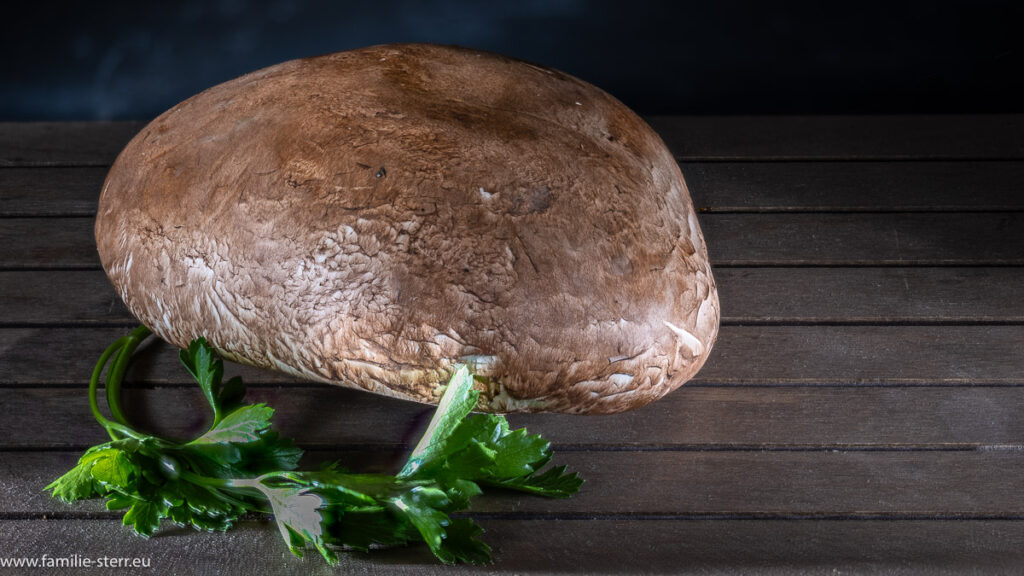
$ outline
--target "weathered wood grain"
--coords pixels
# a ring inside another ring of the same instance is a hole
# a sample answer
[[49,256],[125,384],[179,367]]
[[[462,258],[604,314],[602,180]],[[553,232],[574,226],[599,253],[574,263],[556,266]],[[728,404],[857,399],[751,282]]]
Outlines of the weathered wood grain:
[[[977,211],[1024,210],[1024,194],[1020,191],[1024,176],[1024,162],[923,162],[759,162],[683,163],[682,167],[695,205],[701,212],[900,211]],[[57,168],[10,168],[0,171],[0,217],[29,216],[94,216],[99,194],[107,171],[107,167]]]
[[[662,573],[1012,573],[1024,564],[1024,385],[1024,304],[1017,293],[1024,277],[1023,115],[941,117],[655,118],[651,120],[681,160],[716,267],[725,325],[709,362],[693,383],[638,411],[612,416],[513,415],[510,420],[555,442],[558,462],[580,469],[588,481],[578,498],[558,502],[504,493],[484,498],[476,507],[499,564],[459,572]],[[144,573],[335,573],[314,557],[293,560],[271,524],[250,521],[226,535],[171,528],[148,542],[134,537],[96,503],[70,507],[50,500],[38,489],[73,463],[81,449],[106,438],[90,416],[84,386],[96,356],[133,322],[98,268],[92,236],[92,213],[107,166],[141,124],[0,124],[0,276],[0,454],[0,525],[6,557],[22,554],[148,556],[155,566]],[[424,426],[433,408],[232,365],[252,386],[249,397],[275,406],[281,430],[311,448],[311,462],[341,456],[361,470],[392,470]],[[200,396],[168,346],[154,344],[141,354],[124,395],[128,413],[145,428],[181,438],[199,433],[207,419]],[[441,566],[421,547],[345,557],[341,570],[377,573],[436,573]]]
[[[1018,496],[1024,488],[1024,452],[1016,450],[995,452],[781,452],[731,451],[695,452],[658,451],[640,452],[557,452],[554,461],[579,472],[586,482],[580,492],[569,500],[542,498],[518,493],[493,490],[472,504],[476,513],[581,517],[600,515],[659,516],[834,516],[999,517],[1024,519],[1024,500]],[[0,514],[93,514],[105,511],[100,501],[68,505],[47,496],[40,489],[72,467],[80,452],[17,452],[5,454],[0,464],[0,474],[6,479],[0,494]],[[321,463],[339,460],[354,470],[392,473],[402,467],[401,453],[353,454],[342,452],[310,452],[306,467],[317,468]]]
[[[198,533],[188,528],[166,528],[149,541],[130,535],[118,520],[0,520],[0,530],[5,536],[5,557],[31,555],[143,558],[150,563],[149,569],[118,569],[117,574],[173,573],[182,575],[249,574],[255,576],[350,573],[400,575],[452,573],[494,575],[516,573],[614,574],[630,573],[724,575],[747,574],[829,574],[942,575],[1015,573],[1024,561],[1024,522],[993,520],[953,522],[922,520],[810,520],[625,519],[535,520],[481,518],[486,540],[494,549],[495,565],[447,568],[439,564],[423,546],[345,554],[339,567],[331,568],[310,552],[304,559],[294,558],[285,547],[274,524],[264,521],[244,522],[228,533]],[[38,569],[31,574],[64,576],[68,569]]]
[[1024,298],[1019,297],[1024,281],[1024,268],[1008,267],[941,267],[905,268],[895,267],[861,268],[717,268],[714,272],[720,296],[723,322],[730,323],[943,323],[1024,322]]
[[[870,160],[917,159],[1024,159],[1024,115],[980,115],[922,116],[655,116],[646,118],[677,157],[683,160],[746,160],[847,159]],[[143,124],[138,122],[0,123],[0,166],[108,165]]]
[[0,169],[0,217],[88,216],[94,215],[107,168],[82,167],[76,168],[57,167],[53,168],[12,168]]
[[3,122],[0,126],[0,166],[103,166],[112,163],[116,156],[132,136],[139,131],[144,124],[139,122],[41,122],[25,123]]
[[0,324],[13,325],[77,324],[92,325],[138,325],[102,270],[68,271],[0,271]]
[[910,160],[1022,159],[1024,155],[1024,115],[896,116],[657,116],[646,118],[679,160]]
[[943,212],[1024,209],[1024,162],[940,162],[923,161],[919,162],[807,162],[685,163],[681,165],[695,206],[702,212],[776,212],[831,211],[854,212],[911,211]]
[[783,384],[886,385],[1021,384],[1021,351],[1024,347],[1024,326],[729,326],[722,328],[714,352],[694,381],[705,384]]
[[[1024,382],[1019,363],[1024,345],[1024,326],[823,326],[723,326],[709,361],[691,382],[697,385],[958,385],[963,384],[1018,385]],[[50,328],[0,328],[0,386],[85,384],[96,359],[107,345],[126,333],[126,328],[93,328],[71,327],[57,330]],[[179,384],[188,382],[187,375],[177,362],[176,351],[154,341],[149,353],[140,353],[135,374],[129,376],[129,382],[141,378],[153,384]],[[236,371],[251,383],[277,383],[296,382],[296,378],[241,366]]]
[[710,260],[714,266],[774,265],[814,265],[818,266],[857,265],[1024,265],[1024,213],[952,213],[922,214],[916,213],[872,214],[704,214],[700,224],[707,240]]
[[[509,415],[510,424],[542,434],[562,450],[717,450],[746,449],[783,450],[951,450],[996,449],[1024,445],[1024,387],[716,387],[684,386],[657,402],[634,411],[609,416]],[[343,388],[296,386],[250,388],[247,401],[267,403],[275,409],[274,422],[284,433],[306,447],[384,449],[415,444],[434,408]],[[92,418],[83,387],[49,388],[0,388],[0,411],[24,422],[45,422],[47,426],[20,426],[9,420],[1,427],[0,450],[81,449],[108,439]],[[122,400],[131,421],[142,429],[177,439],[194,438],[203,432],[211,419],[197,385],[182,388],[126,389]]]
[[47,268],[99,268],[99,259],[93,235],[94,220],[90,218],[72,217],[74,218],[20,218],[0,219],[0,246],[5,247],[0,252],[0,269]]
[[[1024,299],[1018,297],[1024,278],[1024,268],[1011,267],[841,268],[720,268],[715,271],[722,307],[722,322],[726,324],[790,323],[1024,323]],[[0,326],[93,325],[132,325],[138,323],[123,304],[103,272],[98,270],[40,271],[0,271]]]
[[[12,385],[26,385],[86,383],[97,358],[110,343],[129,332],[126,328],[98,328],[67,327],[59,329],[47,328],[28,328],[0,329],[0,382]],[[162,342],[151,338],[139,348],[128,382],[141,378],[153,384],[183,383],[188,381],[187,373],[183,371],[177,356],[177,350]],[[250,384],[300,382],[295,377],[249,367],[231,364],[232,372],[241,376]]]
[[[791,214],[706,214],[700,219],[712,264],[718,267],[810,265],[818,266],[875,265],[899,266],[942,265],[1024,265],[1024,212],[981,213]],[[69,267],[86,268],[99,266],[91,218],[0,218],[0,244],[13,248],[0,253],[0,269]]]

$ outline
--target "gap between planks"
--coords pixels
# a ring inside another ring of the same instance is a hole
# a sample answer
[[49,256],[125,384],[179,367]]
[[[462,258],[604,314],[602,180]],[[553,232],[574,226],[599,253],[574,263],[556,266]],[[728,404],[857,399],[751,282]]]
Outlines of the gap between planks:
[[[822,521],[845,522],[907,522],[912,521],[935,522],[988,522],[992,521],[1013,522],[1024,522],[1024,514],[990,514],[913,512],[897,513],[864,512],[844,513],[818,512],[787,513],[767,512],[744,512],[740,513],[718,512],[694,513],[614,513],[592,512],[568,513],[540,513],[522,512],[500,513],[477,512],[471,511],[449,514],[453,518],[471,518],[477,520],[501,520],[522,522],[531,521],[639,521]],[[125,514],[115,511],[78,512],[70,511],[52,512],[0,512],[0,521],[28,521],[35,520],[58,521],[120,521]],[[260,522],[259,517],[253,513],[242,516],[242,522]]]
[[[1014,496],[1023,488],[1024,455],[1019,453],[919,452],[750,453],[746,452],[555,452],[554,463],[576,471],[587,481],[581,493],[569,500],[551,500],[509,491],[494,491],[473,505],[477,513],[577,515],[732,515],[769,514],[795,516],[830,514],[836,516],[866,515],[965,516],[1024,516],[1022,501]],[[32,488],[41,488],[73,466],[81,453],[8,453],[0,466],[6,482],[0,491],[0,511],[26,513],[63,512],[72,508]],[[408,453],[356,453],[345,451],[317,451],[304,460],[302,469],[315,469],[319,463],[339,460],[347,467],[363,473],[388,473],[400,468]],[[75,506],[76,511],[95,513],[103,509],[96,502]]]
[[[697,520],[598,518],[560,521],[491,519],[484,524],[486,541],[494,547],[495,565],[443,567],[424,546],[342,554],[340,567],[332,568],[308,552],[306,560],[291,557],[271,521],[244,521],[225,534],[196,533],[190,529],[169,528],[150,540],[130,537],[118,520],[8,520],[3,530],[15,555],[67,555],[69,549],[88,557],[117,555],[148,559],[153,567],[138,573],[172,572],[183,575],[244,572],[261,575],[361,573],[403,576],[446,573],[471,574],[596,574],[649,573],[719,575],[750,574],[841,573],[920,574],[929,576],[1018,572],[1024,557],[1024,524],[1002,520],[793,520],[789,519]],[[67,569],[33,569],[38,574],[65,574]]]
[[[887,452],[1024,452],[1024,444],[945,443],[931,444],[854,444],[830,443],[807,445],[801,444],[585,444],[559,443],[552,441],[551,446],[556,453],[603,452],[665,452],[698,453],[712,452],[761,453],[784,452],[835,453]],[[414,444],[353,444],[340,442],[327,444],[295,444],[308,453],[345,451],[350,452],[411,452]],[[32,445],[22,446],[0,446],[0,453],[40,453],[79,454],[95,444],[68,444],[57,446]]]
[[[1024,321],[1024,301],[1017,297],[1017,287],[1024,284],[1024,268],[997,267],[993,268],[963,267],[827,269],[815,268],[716,268],[714,272],[723,311],[722,325],[939,325],[952,326],[975,325],[1011,325]],[[0,318],[5,328],[131,327],[137,323],[102,271],[38,271],[34,272],[0,272]]]
[[[687,160],[719,161],[866,160],[902,160],[925,159],[934,161],[1024,159],[1024,145],[1019,137],[1024,124],[1024,114],[962,115],[772,116],[649,116],[644,118],[662,138],[676,158]],[[39,123],[0,123],[0,166],[101,166],[111,163],[130,138],[142,129],[143,122],[41,122]]]
[[[699,213],[911,213],[1013,211],[1024,210],[1024,196],[1014,193],[1018,182],[1024,179],[1024,162],[998,163],[972,161],[963,163],[925,162],[910,165],[879,162],[852,165],[841,163],[773,163],[721,164],[681,163],[693,202]],[[100,169],[56,168],[45,170],[25,168],[0,170],[0,217],[93,217],[106,171]]]
[[[1018,212],[984,213],[910,214],[900,213],[871,215],[857,214],[729,214],[705,215],[701,224],[707,242],[710,260],[717,268],[772,266],[798,267],[807,265],[828,266],[914,267],[919,266],[1024,266],[1024,213]],[[0,255],[0,266],[6,269],[99,267],[92,221],[84,218],[0,219],[0,239],[15,249]]]
[[[578,417],[556,414],[509,414],[510,425],[543,434],[553,444],[581,451],[660,451],[742,450],[751,451],[881,450],[895,452],[926,448],[938,451],[1019,452],[1024,436],[1024,389],[1007,387],[834,388],[818,387],[707,388],[684,386],[657,402],[633,411],[613,415]],[[342,443],[371,451],[406,447],[416,443],[435,408],[344,388],[325,389],[295,386],[250,389],[246,400],[275,407],[275,424],[280,432],[306,447],[328,448]],[[92,420],[84,388],[0,388],[0,403],[5,411],[27,420],[47,420],[49,427],[12,427],[2,438],[3,447],[13,450],[74,448],[106,441],[105,431]],[[131,422],[141,430],[181,441],[201,435],[208,427],[211,419],[198,386],[146,389],[124,388],[121,399]]]
[[[1015,385],[1024,381],[1019,362],[1024,331],[1020,326],[871,326],[723,326],[710,357],[694,382],[706,385],[840,384],[855,387],[867,385],[943,385],[966,384]],[[97,356],[112,341],[123,335],[123,328],[92,328],[44,329],[0,329],[0,386],[83,384],[91,373]],[[140,379],[163,384],[190,382],[172,347],[152,338],[139,352],[131,381]],[[250,383],[289,381],[277,373],[234,365],[230,368]],[[52,363],[53,351],[60,350],[62,362]]]

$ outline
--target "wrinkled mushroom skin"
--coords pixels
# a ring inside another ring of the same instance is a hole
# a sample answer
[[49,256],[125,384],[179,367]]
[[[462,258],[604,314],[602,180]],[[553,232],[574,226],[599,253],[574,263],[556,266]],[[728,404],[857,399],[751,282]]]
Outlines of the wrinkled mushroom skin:
[[388,45],[282,63],[208,89],[157,117],[126,146],[109,173],[101,196],[95,230],[102,266],[132,312],[162,338],[182,348],[201,335],[229,359],[304,377],[435,404],[454,365],[467,362],[480,379],[481,410],[496,412],[541,411],[605,413],[629,410],[661,397],[694,375],[706,360],[718,332],[719,305],[704,242],[680,169],[658,135],[637,116],[607,93],[566,74],[492,54],[433,45]]

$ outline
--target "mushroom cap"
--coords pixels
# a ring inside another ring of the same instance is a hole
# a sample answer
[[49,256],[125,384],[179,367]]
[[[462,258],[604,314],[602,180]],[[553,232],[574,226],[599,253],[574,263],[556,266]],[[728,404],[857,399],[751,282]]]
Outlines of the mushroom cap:
[[492,412],[610,413],[635,408],[663,396],[693,376],[705,362],[717,335],[720,307],[702,236],[680,168],[660,138],[643,120],[609,94],[568,74],[493,54],[433,44],[383,45],[282,63],[210,88],[158,116],[126,146],[107,175],[94,230],[103,267],[131,311],[160,337],[181,348],[200,335],[228,359],[312,379],[436,405],[454,367],[465,362],[478,378],[479,409]]

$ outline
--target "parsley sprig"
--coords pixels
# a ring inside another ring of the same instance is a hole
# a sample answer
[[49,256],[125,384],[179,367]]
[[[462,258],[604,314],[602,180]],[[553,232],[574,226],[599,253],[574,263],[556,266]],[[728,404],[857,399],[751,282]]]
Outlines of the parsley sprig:
[[[180,352],[181,362],[198,383],[214,415],[212,426],[198,438],[182,443],[139,432],[130,426],[119,404],[121,383],[135,349],[151,332],[144,325],[114,342],[100,357],[89,383],[89,403],[94,417],[108,432],[112,440],[88,449],[73,468],[45,488],[65,502],[104,496],[108,510],[126,510],[122,522],[144,537],[152,536],[164,519],[201,530],[227,530],[245,513],[271,513],[288,548],[298,557],[311,546],[333,565],[340,549],[368,550],[372,547],[405,545],[423,540],[442,562],[490,563],[490,547],[479,539],[483,530],[469,518],[450,518],[451,513],[469,508],[470,501],[485,485],[565,499],[577,491],[583,481],[563,466],[545,468],[552,456],[549,442],[522,429],[512,431],[502,415],[470,414],[479,397],[467,368],[461,365],[453,374],[425,434],[397,475],[349,473],[336,462],[315,471],[296,471],[303,451],[272,429],[273,409],[263,404],[243,404],[244,387],[239,377],[223,380],[223,362],[202,337]],[[105,418],[98,407],[97,392],[103,371],[110,364],[104,386],[112,419]]]

